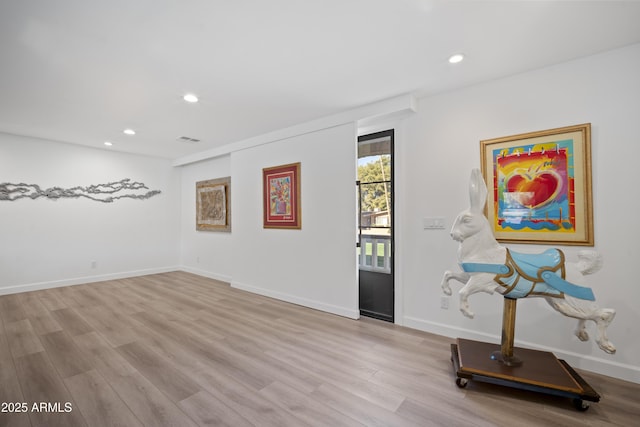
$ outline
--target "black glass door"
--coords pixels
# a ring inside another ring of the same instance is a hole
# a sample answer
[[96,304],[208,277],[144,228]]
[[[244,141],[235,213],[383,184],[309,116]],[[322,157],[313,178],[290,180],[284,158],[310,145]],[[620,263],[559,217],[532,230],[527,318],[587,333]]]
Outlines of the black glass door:
[[392,322],[394,321],[393,241],[393,130],[358,137],[358,249],[359,271],[359,302],[361,315],[372,317]]

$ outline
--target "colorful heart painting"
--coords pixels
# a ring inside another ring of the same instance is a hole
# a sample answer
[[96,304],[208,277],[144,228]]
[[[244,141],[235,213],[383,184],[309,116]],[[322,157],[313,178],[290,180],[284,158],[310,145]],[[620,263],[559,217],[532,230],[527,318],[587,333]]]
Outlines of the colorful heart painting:
[[573,187],[572,140],[535,145],[526,145],[505,150],[496,150],[494,154],[495,176],[496,180],[494,200],[496,201],[496,231],[510,230],[545,231],[572,230],[575,226],[575,205]]
[[521,205],[530,208],[537,208],[548,204],[554,201],[559,194],[562,187],[562,179],[555,171],[551,170],[538,171],[532,173],[526,170],[516,170],[513,174],[506,178],[505,183],[507,192],[515,194],[515,197]]

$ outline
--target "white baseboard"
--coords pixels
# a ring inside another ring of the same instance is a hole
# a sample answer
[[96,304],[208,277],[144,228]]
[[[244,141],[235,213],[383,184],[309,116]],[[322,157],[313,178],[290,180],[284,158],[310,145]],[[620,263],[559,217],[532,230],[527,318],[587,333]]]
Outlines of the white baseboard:
[[360,317],[358,309],[351,309],[324,303],[292,295],[254,286],[232,281],[231,286],[235,288],[287,302],[341,316],[353,319],[357,319]]
[[231,282],[232,278],[231,276],[219,274],[199,269],[182,265],[179,270],[186,272],[224,282],[229,283]]
[[[556,357],[566,360],[572,367],[640,384],[640,367],[621,363],[592,356],[571,352],[565,350],[543,346],[538,344],[515,339],[515,344],[520,347],[552,352]],[[501,338],[497,335],[493,335],[471,330],[428,321],[416,318],[404,316],[404,325],[408,327],[452,338],[460,338],[476,340],[499,344]]]
[[91,276],[80,277],[67,279],[12,286],[0,288],[0,295],[4,295],[25,292],[75,285],[85,284],[133,277],[170,272],[180,270],[178,266],[166,267],[122,272]]
[[478,332],[466,329],[420,319],[408,316],[404,316],[404,326],[443,336],[451,337],[480,340],[493,343],[500,343],[500,336]]

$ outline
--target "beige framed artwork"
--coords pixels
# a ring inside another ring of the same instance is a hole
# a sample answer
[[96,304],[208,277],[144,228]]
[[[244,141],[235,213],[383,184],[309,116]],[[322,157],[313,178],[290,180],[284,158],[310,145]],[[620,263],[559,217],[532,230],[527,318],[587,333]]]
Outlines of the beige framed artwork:
[[591,171],[591,124],[582,124],[480,141],[482,173],[488,188],[488,196],[486,213],[496,239],[503,242],[594,246]]
[[230,177],[225,177],[216,179],[201,181],[196,183],[196,230],[204,231],[231,232],[231,222]]

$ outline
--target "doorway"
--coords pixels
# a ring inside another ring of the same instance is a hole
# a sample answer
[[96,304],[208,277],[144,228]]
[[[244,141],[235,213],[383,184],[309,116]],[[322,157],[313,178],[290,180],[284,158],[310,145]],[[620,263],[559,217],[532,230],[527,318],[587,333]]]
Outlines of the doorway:
[[388,130],[358,137],[358,158],[357,186],[358,202],[358,239],[357,248],[359,271],[359,306],[361,315],[394,322],[394,293],[393,230],[393,153],[394,131]]

